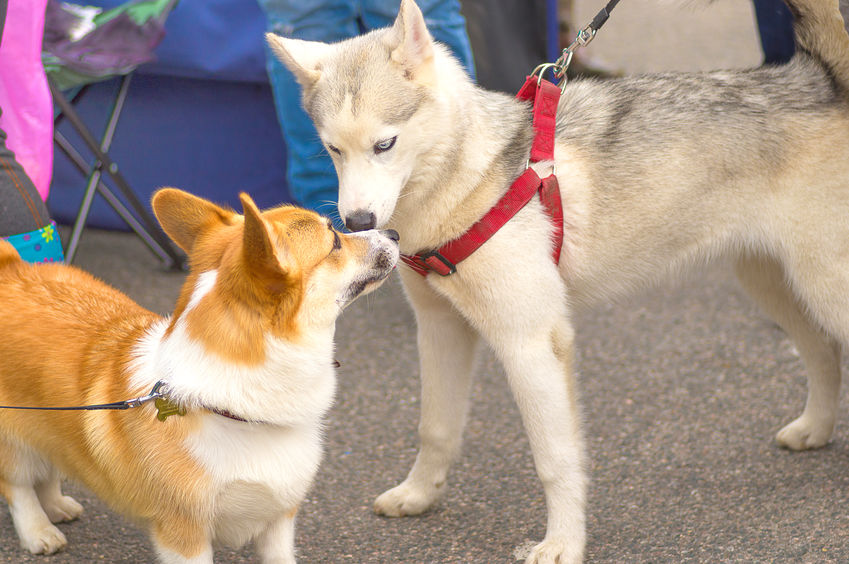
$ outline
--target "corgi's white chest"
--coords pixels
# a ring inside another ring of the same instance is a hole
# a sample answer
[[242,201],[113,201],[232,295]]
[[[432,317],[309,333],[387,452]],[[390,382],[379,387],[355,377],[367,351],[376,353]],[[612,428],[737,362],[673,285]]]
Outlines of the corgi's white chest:
[[188,438],[186,446],[212,479],[215,498],[215,534],[217,542],[230,546],[240,546],[252,538],[273,520],[296,509],[305,496],[319,465],[322,454],[320,426],[290,428],[268,425],[237,422],[218,415],[209,415],[198,431]]

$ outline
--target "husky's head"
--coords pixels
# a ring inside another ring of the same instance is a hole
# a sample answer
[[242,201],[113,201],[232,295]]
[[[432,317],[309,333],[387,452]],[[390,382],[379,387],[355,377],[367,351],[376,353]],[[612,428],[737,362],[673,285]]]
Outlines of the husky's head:
[[268,34],[267,39],[274,53],[293,73],[303,89],[303,103],[335,165],[339,180],[338,206],[341,217],[349,229],[356,231],[384,226],[389,220],[404,189],[411,177],[439,173],[422,164],[419,157],[445,141],[443,132],[448,130],[446,101],[437,88],[437,79],[445,81],[442,67],[460,68],[444,47],[432,41],[421,12],[412,0],[402,0],[399,14],[393,26],[334,44],[290,39]]

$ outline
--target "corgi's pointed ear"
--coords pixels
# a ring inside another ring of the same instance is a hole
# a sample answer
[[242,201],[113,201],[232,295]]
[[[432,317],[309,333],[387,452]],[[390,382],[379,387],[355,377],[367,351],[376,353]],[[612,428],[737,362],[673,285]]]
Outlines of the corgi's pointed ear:
[[231,223],[234,213],[230,210],[220,207],[209,201],[175,188],[162,188],[153,195],[151,204],[155,215],[166,234],[186,253],[190,253],[199,234],[213,227]]
[[263,219],[260,211],[249,195],[241,193],[239,197],[243,207],[244,220],[243,246],[242,250],[244,262],[258,275],[286,278],[287,271],[290,269],[288,257],[285,249],[273,241],[267,222]]
[[393,49],[391,55],[392,60],[402,66],[411,77],[415,77],[432,64],[433,52],[433,40],[426,26],[422,12],[413,0],[402,0],[399,13],[390,32],[390,45]]
[[265,38],[272,52],[293,74],[301,86],[305,88],[312,87],[321,76],[320,64],[333,50],[332,46],[325,43],[287,38],[271,33],[266,33]]

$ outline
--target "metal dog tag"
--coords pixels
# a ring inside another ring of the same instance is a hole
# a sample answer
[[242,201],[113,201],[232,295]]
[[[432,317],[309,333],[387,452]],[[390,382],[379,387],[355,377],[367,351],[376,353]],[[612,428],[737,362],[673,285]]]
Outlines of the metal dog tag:
[[160,421],[165,421],[170,416],[175,415],[182,416],[186,414],[186,408],[179,405],[164,397],[158,397],[154,402],[157,412],[156,418]]

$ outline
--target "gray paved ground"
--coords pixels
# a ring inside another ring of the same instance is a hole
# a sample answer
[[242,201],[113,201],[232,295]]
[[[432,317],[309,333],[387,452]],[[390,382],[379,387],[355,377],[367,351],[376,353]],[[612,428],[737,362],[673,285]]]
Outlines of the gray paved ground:
[[[582,398],[592,480],[589,492],[587,561],[592,562],[849,562],[849,434],[846,415],[841,415],[832,443],[822,450],[800,454],[780,450],[771,439],[777,430],[801,411],[805,389],[801,363],[782,333],[754,309],[727,271],[720,266],[673,286],[645,292],[628,301],[603,307],[578,317]],[[375,516],[370,508],[375,496],[404,477],[415,455],[419,395],[413,319],[395,278],[385,287],[351,307],[340,320],[338,330],[339,394],[328,423],[326,459],[298,521],[297,540],[301,562],[426,563],[508,563],[544,534],[545,511],[541,488],[535,476],[528,445],[500,367],[487,354],[473,389],[473,403],[463,456],[453,472],[447,497],[435,510],[421,517],[393,520]],[[593,46],[597,54],[628,69],[704,67],[716,59],[724,66],[744,66],[758,61],[747,1],[726,1],[677,27],[669,22],[671,16],[641,2],[624,2]],[[0,508],[0,562],[30,563],[153,562],[152,552],[143,534],[78,488],[70,487],[88,509],[81,521],[61,526],[71,541],[67,551],[51,558],[29,557],[19,550],[7,512]],[[159,271],[154,260],[131,235],[90,231],[85,237],[78,264],[124,290],[152,310],[166,314],[173,305],[183,275]],[[253,562],[251,550],[217,552],[218,562]],[[601,1],[578,1],[580,21],[588,20]],[[652,46],[641,52],[633,43],[641,34]]]

